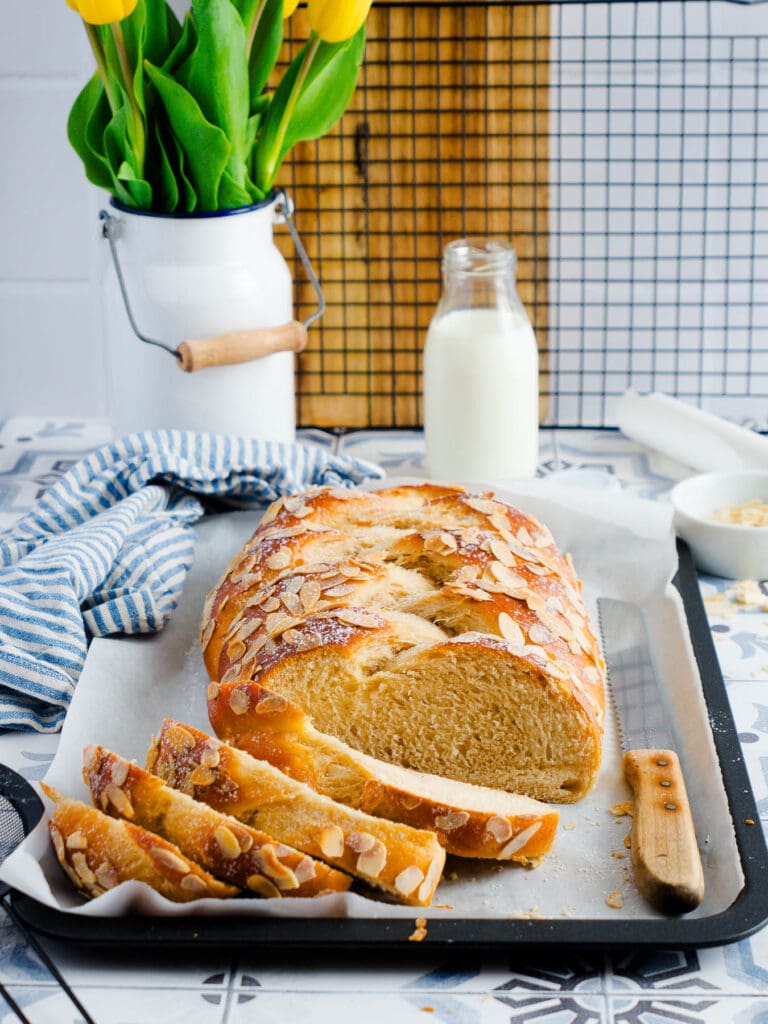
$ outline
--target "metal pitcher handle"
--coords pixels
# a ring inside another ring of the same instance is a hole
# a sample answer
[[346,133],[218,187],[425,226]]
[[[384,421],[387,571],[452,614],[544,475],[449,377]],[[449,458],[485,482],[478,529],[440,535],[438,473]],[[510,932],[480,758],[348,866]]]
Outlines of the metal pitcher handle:
[[307,328],[325,312],[326,304],[321,287],[292,218],[292,205],[284,190],[279,190],[274,209],[276,216],[286,224],[295,247],[318,299],[318,308],[304,321],[293,320],[276,327],[243,329],[197,339],[184,340],[176,347],[149,337],[139,329],[132,308],[116,245],[120,221],[105,210],[101,210],[99,216],[102,223],[102,235],[108,242],[119,286],[130,325],[135,335],[144,343],[163,349],[174,357],[180,369],[186,372],[194,372],[209,367],[244,363],[281,351],[302,352],[308,343]]

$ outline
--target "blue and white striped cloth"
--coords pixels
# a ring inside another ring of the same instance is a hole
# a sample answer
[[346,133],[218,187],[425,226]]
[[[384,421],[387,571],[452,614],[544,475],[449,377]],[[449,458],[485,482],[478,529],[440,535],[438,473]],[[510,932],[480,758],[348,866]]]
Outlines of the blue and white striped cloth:
[[203,499],[236,507],[260,506],[313,485],[351,486],[365,479],[383,477],[382,469],[368,462],[333,455],[319,446],[278,444],[231,437],[170,431],[136,433],[92,452],[70,469],[10,531],[0,534],[0,728],[54,732],[60,728],[84,663],[90,637],[160,631],[175,607],[194,555],[193,523],[207,511]]

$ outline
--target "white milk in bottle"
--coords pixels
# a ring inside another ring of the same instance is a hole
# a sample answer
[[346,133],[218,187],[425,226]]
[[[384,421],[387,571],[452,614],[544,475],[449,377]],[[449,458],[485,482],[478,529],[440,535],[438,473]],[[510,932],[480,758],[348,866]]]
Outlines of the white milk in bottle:
[[533,329],[517,294],[515,279],[516,256],[511,244],[471,239],[452,242],[446,247],[443,263],[444,291],[428,331],[424,355],[424,422],[427,471],[432,478],[459,481],[490,481],[535,475],[538,458],[538,353]]

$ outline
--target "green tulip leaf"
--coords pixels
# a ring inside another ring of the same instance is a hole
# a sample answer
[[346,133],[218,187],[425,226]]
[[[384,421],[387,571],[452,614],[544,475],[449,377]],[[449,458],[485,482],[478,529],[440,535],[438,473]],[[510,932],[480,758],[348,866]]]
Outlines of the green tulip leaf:
[[[277,61],[283,40],[283,8],[284,0],[264,0],[264,6],[259,19],[258,30],[254,37],[248,59],[249,71],[250,113],[255,114],[258,102]],[[246,21],[246,27],[250,23]]]
[[161,212],[170,213],[175,212],[179,204],[180,195],[178,182],[162,136],[160,121],[156,119],[154,125],[153,153],[156,157],[158,166],[158,185],[156,190],[157,202],[157,207]]
[[242,20],[230,0],[193,0],[192,12],[197,38],[197,45],[181,70],[186,88],[197,102],[206,120],[222,130],[231,145],[227,168],[234,183],[245,187],[246,128],[249,111],[249,96],[246,51],[246,34]]
[[96,73],[81,91],[74,103],[69,116],[67,127],[69,141],[82,161],[89,181],[98,187],[112,189],[112,175],[103,150],[103,135],[111,115],[105,92],[98,73]]
[[122,182],[131,197],[130,205],[139,209],[148,210],[152,208],[153,191],[151,187],[147,181],[139,177],[131,165],[126,160],[119,168],[117,174],[118,181]]
[[343,114],[354,92],[358,79],[365,50],[365,28],[363,27],[349,40],[341,44],[332,44],[321,42],[289,122],[280,155],[282,159],[288,150],[301,141],[317,139],[330,131]]
[[229,161],[231,148],[226,136],[221,129],[207,121],[196,99],[173,79],[149,62],[144,62],[147,73],[165,110],[170,127],[184,156],[184,168],[197,198],[201,211],[216,211],[220,181]]
[[111,171],[111,188],[114,195],[124,205],[132,207],[136,206],[133,193],[120,173],[129,162],[131,151],[127,124],[128,116],[125,107],[121,107],[112,117],[104,133],[104,145],[106,157]]
[[180,36],[170,53],[161,61],[150,61],[155,65],[161,67],[163,71],[175,77],[180,69],[190,57],[197,43],[194,23],[190,13],[186,13]]
[[320,41],[298,96],[292,95],[311,41],[301,50],[284,74],[267,110],[255,151],[255,180],[259,188],[268,194],[284,156],[297,142],[315,139],[327,133],[342,115],[355,89],[364,52],[365,36],[364,26],[350,40],[333,44]]
[[224,170],[220,184],[218,198],[218,209],[235,209],[239,207],[247,206],[251,204],[253,200],[249,192],[233,180],[228,170]]

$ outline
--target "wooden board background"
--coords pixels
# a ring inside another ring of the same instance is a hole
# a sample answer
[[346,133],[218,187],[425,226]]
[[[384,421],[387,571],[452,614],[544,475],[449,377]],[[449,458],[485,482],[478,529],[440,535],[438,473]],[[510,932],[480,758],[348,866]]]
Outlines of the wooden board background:
[[[278,179],[296,201],[295,221],[324,288],[328,309],[319,324],[310,329],[310,347],[299,359],[297,414],[301,425],[360,427],[418,426],[421,422],[421,366],[425,334],[440,293],[440,258],[446,242],[465,236],[495,236],[512,240],[518,253],[518,287],[535,327],[544,373],[546,368],[548,225],[548,106],[549,8],[545,5],[427,2],[391,4],[376,2],[369,18],[365,63],[357,91],[338,128],[318,142],[298,145]],[[294,263],[299,317],[305,317],[315,304],[313,292],[299,265]],[[298,41],[306,37],[306,23],[301,8],[288,25]],[[288,256],[290,240],[280,236],[279,245]]]

